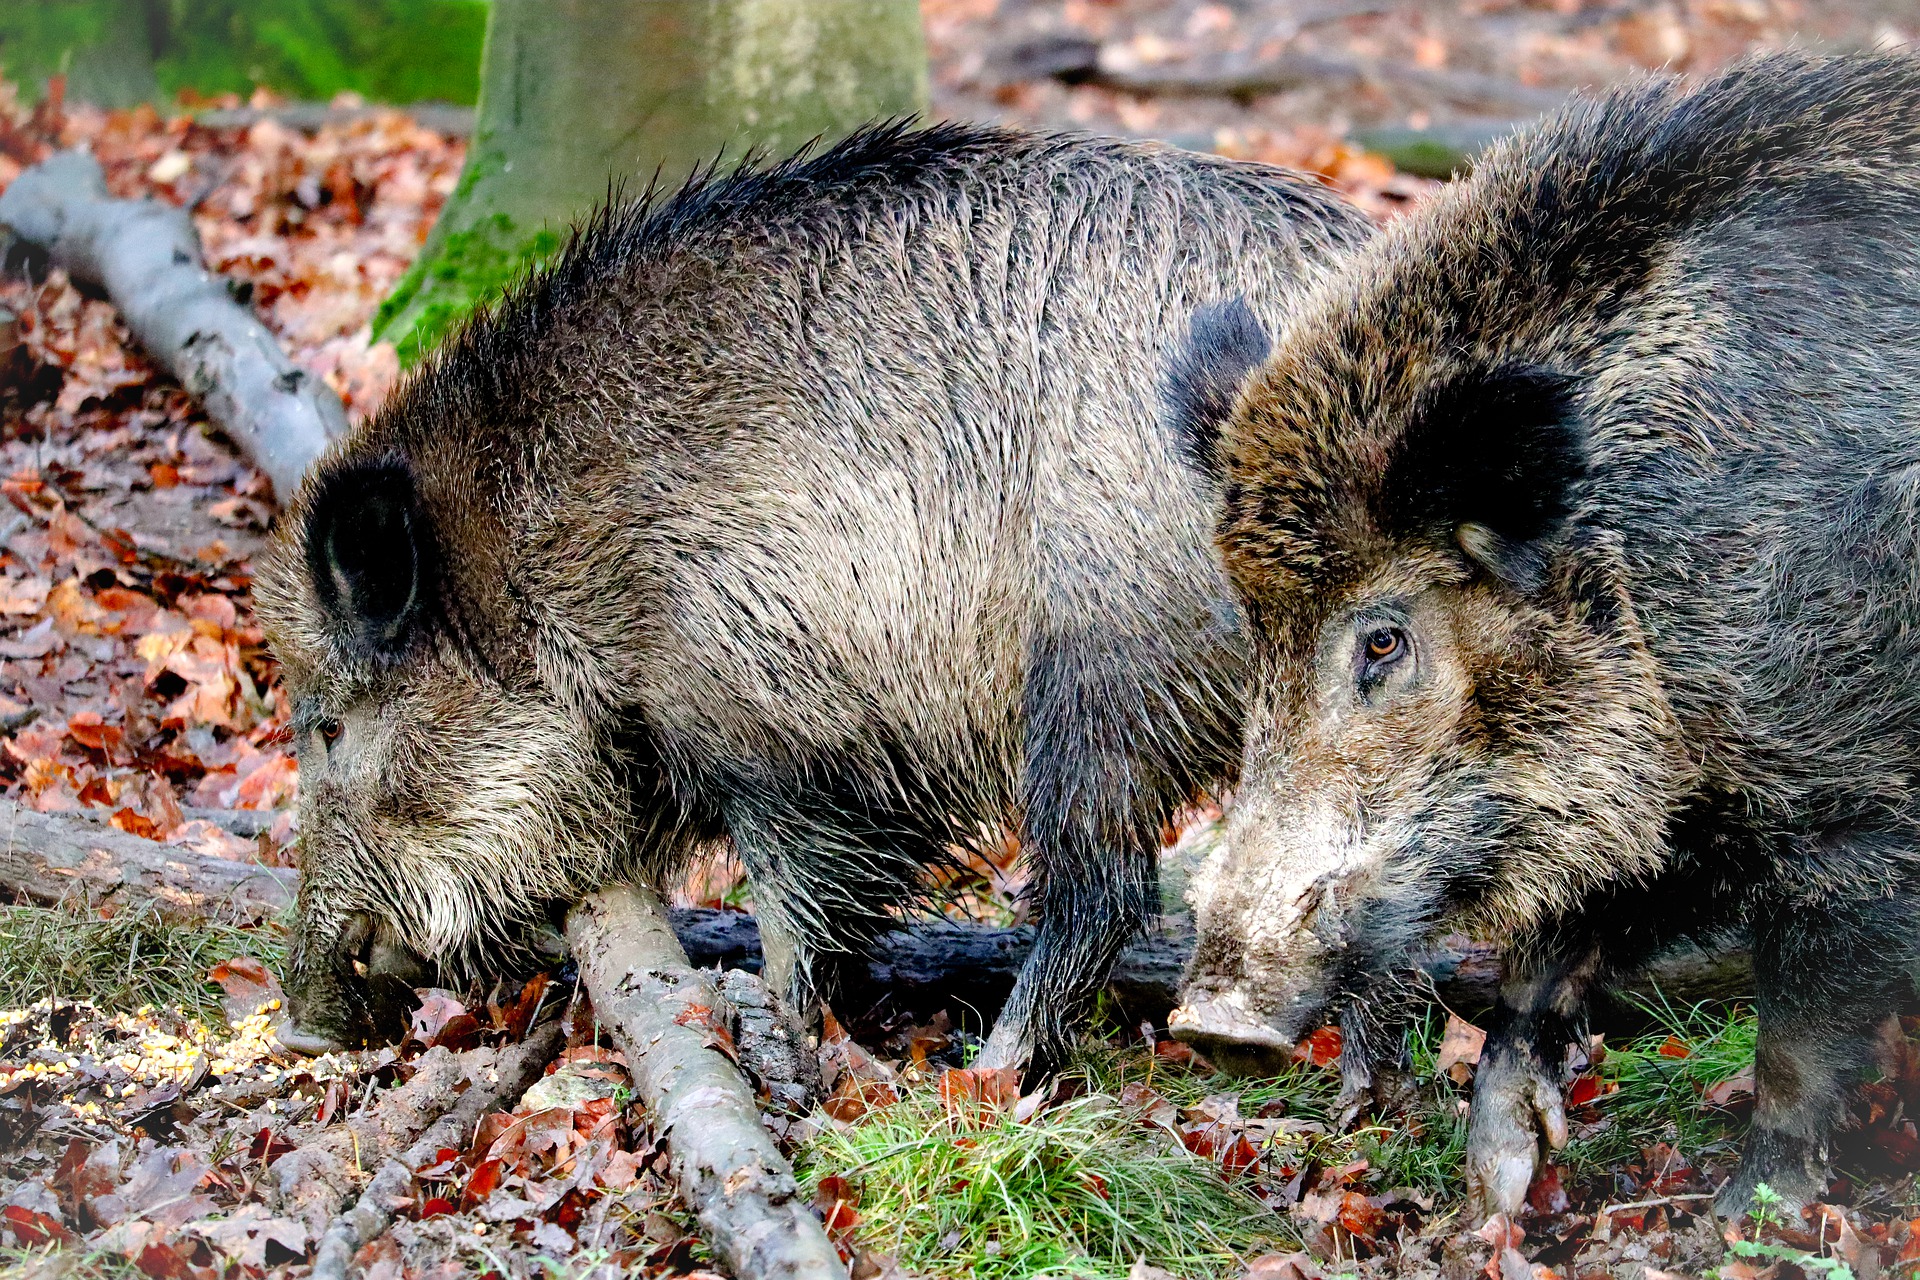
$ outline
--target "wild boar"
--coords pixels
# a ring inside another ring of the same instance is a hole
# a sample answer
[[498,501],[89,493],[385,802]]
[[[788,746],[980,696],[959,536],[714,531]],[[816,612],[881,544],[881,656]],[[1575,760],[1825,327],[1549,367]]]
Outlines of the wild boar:
[[1305,284],[1369,228],[1336,194],[1292,173],[1157,146],[944,126],[875,128],[811,157],[698,180],[679,192],[605,213],[558,260],[467,329],[316,468],[285,515],[257,583],[260,615],[286,674],[301,764],[302,891],[288,982],[297,1044],[317,1048],[372,1036],[378,1006],[368,980],[428,961],[456,974],[497,963],[554,907],[613,880],[668,877],[703,842],[730,838],[748,869],[775,990],[809,1010],[839,961],[927,894],[926,871],[989,826],[1019,825],[1040,938],[984,1053],[987,1063],[1057,1062],[1079,1012],[1154,899],[1156,833],[1168,812],[1234,770],[1242,710],[1243,635],[1211,538],[1218,491],[1179,456],[1165,373],[1196,310],[1243,294],[1258,324],[1282,324]]
[[1517,1210],[1537,1161],[1537,1131],[1563,1142],[1562,1065],[1592,993],[1670,945],[1733,927],[1752,938],[1760,1025],[1756,1112],[1742,1163],[1718,1203],[1737,1213],[1762,1180],[1793,1204],[1823,1193],[1828,1139],[1875,1026],[1895,1006],[1920,937],[1920,303],[1920,63],[1902,56],[1781,56],[1742,63],[1696,88],[1654,79],[1581,101],[1494,151],[1464,180],[1390,228],[1314,291],[1223,424],[1201,416],[1183,429],[1217,441],[1225,482],[1220,544],[1250,627],[1254,679],[1245,752],[1224,854],[1197,881],[1198,944],[1177,1031],[1226,1054],[1283,1048],[1337,1015],[1353,1087],[1391,1061],[1389,1029],[1419,957],[1445,930],[1477,930],[1510,948],[1473,1099],[1467,1177],[1480,1210]]

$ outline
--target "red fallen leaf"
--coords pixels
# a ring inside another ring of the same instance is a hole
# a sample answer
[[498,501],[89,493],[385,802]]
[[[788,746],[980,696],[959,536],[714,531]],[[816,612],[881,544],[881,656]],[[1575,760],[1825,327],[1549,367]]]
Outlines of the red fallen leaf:
[[236,1022],[259,1011],[274,1001],[284,999],[278,980],[258,959],[243,955],[218,963],[208,971],[208,979],[221,987],[224,993],[223,1005],[230,1021]]
[[1528,1189],[1526,1196],[1527,1203],[1537,1213],[1550,1216],[1565,1213],[1569,1206],[1569,1198],[1562,1185],[1559,1167],[1548,1162],[1539,1172]]
[[109,820],[112,826],[128,833],[150,839],[159,840],[164,834],[156,822],[128,808],[121,808],[114,812]]
[[80,790],[77,797],[81,804],[92,806],[104,806],[112,803],[113,797],[104,780],[98,777],[92,777]]
[[518,997],[500,1011],[496,1021],[496,1026],[506,1031],[511,1040],[517,1041],[523,1038],[542,1000],[550,981],[549,975],[543,972],[535,975],[525,983]]
[[249,1155],[254,1161],[269,1165],[282,1156],[296,1149],[296,1145],[269,1127],[259,1130],[249,1147]]
[[1090,1190],[1103,1199],[1110,1200],[1111,1196],[1107,1180],[1100,1175],[1088,1170],[1081,1170],[1078,1175],[1082,1183]]
[[1203,1159],[1213,1159],[1218,1149],[1216,1140],[1219,1126],[1209,1123],[1196,1125],[1183,1126],[1180,1131],[1180,1137],[1183,1144],[1191,1153]]
[[546,1220],[566,1230],[573,1230],[586,1215],[591,1203],[589,1197],[577,1187],[567,1191],[556,1204],[547,1210],[545,1216]]
[[871,1111],[890,1105],[898,1100],[898,1093],[889,1083],[879,1080],[865,1080],[849,1075],[843,1079],[823,1105],[829,1116],[844,1123],[851,1123]]
[[1570,1109],[1576,1109],[1590,1104],[1601,1095],[1603,1086],[1599,1078],[1590,1074],[1578,1076],[1569,1089],[1566,1106]]
[[1495,1214],[1473,1234],[1494,1247],[1496,1251],[1509,1248],[1517,1250],[1525,1241],[1525,1232],[1504,1214]]
[[471,1050],[479,1045],[483,1029],[477,1018],[470,1014],[462,1012],[447,1020],[433,1038],[429,1046],[443,1046],[455,1053]]
[[1920,1217],[1909,1221],[1907,1225],[1907,1237],[1896,1259],[1896,1272],[1909,1264],[1920,1264]]
[[1356,1191],[1349,1191],[1342,1194],[1336,1219],[1342,1227],[1355,1237],[1370,1244],[1375,1243],[1378,1232],[1384,1224],[1387,1216],[1384,1210],[1374,1204],[1364,1195]]
[[427,993],[411,1014],[409,1036],[430,1047],[434,1044],[442,1031],[454,1018],[464,1015],[466,1011],[463,1003],[447,992],[435,990]]
[[156,1280],[193,1280],[194,1270],[189,1262],[171,1245],[160,1241],[152,1241],[144,1247],[136,1260],[136,1265],[142,1272]]
[[1688,1059],[1691,1055],[1691,1051],[1687,1044],[1676,1036],[1670,1034],[1659,1048],[1658,1052],[1660,1056],[1673,1059]]
[[1227,1175],[1237,1175],[1257,1165],[1259,1161],[1259,1150],[1244,1133],[1236,1136],[1235,1140],[1220,1156],[1220,1162]]
[[63,1224],[49,1215],[20,1206],[7,1206],[0,1214],[0,1220],[4,1222],[21,1246],[36,1246],[52,1243],[66,1244],[72,1241],[73,1236]]
[[851,1231],[860,1221],[858,1211],[844,1201],[836,1200],[828,1207],[823,1215],[824,1226],[830,1235],[842,1235]]
[[450,1215],[456,1212],[456,1206],[446,1197],[436,1196],[428,1199],[421,1204],[418,1215],[422,1220],[439,1216]]
[[1017,1068],[951,1068],[942,1073],[939,1082],[939,1091],[943,1106],[949,1114],[972,1114],[984,1110],[1005,1111],[1019,1100],[1019,1072]]
[[1190,1065],[1196,1062],[1200,1056],[1191,1046],[1181,1041],[1167,1039],[1156,1041],[1153,1045],[1153,1053],[1155,1057],[1178,1065]]
[[480,1163],[470,1176],[461,1200],[462,1207],[471,1208],[486,1200],[499,1187],[505,1168],[500,1158],[490,1158]]
[[1343,1046],[1343,1035],[1337,1026],[1328,1026],[1311,1033],[1295,1048],[1293,1056],[1298,1061],[1307,1061],[1316,1066],[1325,1066],[1338,1062]]
[[155,489],[164,489],[174,487],[180,483],[180,475],[178,469],[169,463],[151,463],[148,469],[150,481]]
[[1743,1095],[1750,1096],[1755,1093],[1756,1085],[1754,1074],[1749,1071],[1719,1083],[1708,1089],[1703,1096],[1705,1101],[1712,1105],[1722,1107],[1730,1106],[1736,1098]]

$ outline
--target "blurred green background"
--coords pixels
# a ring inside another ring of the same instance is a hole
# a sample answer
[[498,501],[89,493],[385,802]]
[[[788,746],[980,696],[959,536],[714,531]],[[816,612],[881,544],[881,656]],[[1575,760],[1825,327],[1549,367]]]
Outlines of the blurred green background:
[[245,95],[258,84],[294,99],[323,100],[349,90],[376,101],[473,103],[477,94],[487,10],[486,0],[0,0],[0,74],[17,84],[29,102],[44,94],[50,75],[66,74],[68,96],[110,106],[169,101],[183,88],[209,96],[230,91]]

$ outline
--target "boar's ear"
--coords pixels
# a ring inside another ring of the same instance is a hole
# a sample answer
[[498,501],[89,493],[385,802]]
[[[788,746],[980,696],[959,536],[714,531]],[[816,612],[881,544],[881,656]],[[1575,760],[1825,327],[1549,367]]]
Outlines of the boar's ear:
[[433,543],[411,473],[400,462],[388,460],[345,466],[326,473],[309,505],[306,521],[306,560],[322,606],[357,651],[370,658],[395,658],[406,647],[425,610],[432,586]]
[[1190,462],[1209,476],[1217,471],[1217,442],[1247,376],[1266,360],[1271,350],[1267,334],[1243,297],[1201,306],[1191,316],[1187,341],[1175,357],[1168,376],[1167,395],[1169,419],[1176,440]]
[[1575,487],[1586,473],[1586,445],[1574,417],[1570,379],[1538,368],[1510,366],[1480,370],[1452,379],[1427,396],[1392,453],[1383,480],[1387,528],[1397,535],[1427,536],[1454,543],[1488,571],[1523,592],[1539,587],[1555,540],[1571,514]]

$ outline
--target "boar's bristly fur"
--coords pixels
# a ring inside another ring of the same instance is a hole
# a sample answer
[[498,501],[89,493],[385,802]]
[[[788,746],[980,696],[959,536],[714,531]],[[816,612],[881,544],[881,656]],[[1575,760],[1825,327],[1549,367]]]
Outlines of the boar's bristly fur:
[[1743,1210],[1759,1181],[1800,1203],[1823,1192],[1827,1140],[1876,1024],[1896,1004],[1920,936],[1920,64],[1906,56],[1752,59],[1696,87],[1655,79],[1579,102],[1495,150],[1465,179],[1389,229],[1310,296],[1222,432],[1223,552],[1249,621],[1256,683],[1227,853],[1194,883],[1201,928],[1181,1031],[1222,1051],[1283,1048],[1336,1013],[1346,1026],[1349,1080],[1368,1083],[1415,958],[1447,929],[1478,929],[1510,943],[1508,980],[1477,1077],[1467,1176],[1482,1210],[1517,1210],[1537,1158],[1536,1132],[1564,1139],[1559,1074],[1590,994],[1664,947],[1736,927],[1752,934],[1761,1034],[1754,1133],[1722,1207]]
[[1285,172],[1159,147],[951,126],[873,129],[810,157],[703,179],[598,217],[557,262],[470,326],[319,467],[287,514],[257,584],[261,615],[286,672],[300,741],[304,881],[289,985],[299,1025],[314,1044],[366,1037],[380,1010],[366,977],[420,957],[457,970],[496,961],[552,905],[622,877],[667,877],[703,842],[731,838],[747,866],[776,986],[805,1007],[842,956],[927,893],[926,871],[987,829],[1017,824],[1030,859],[1039,942],[988,1047],[988,1061],[1058,1060],[1075,1016],[1154,901],[1153,847],[1163,818],[1237,764],[1244,638],[1211,538],[1218,490],[1188,468],[1165,374],[1197,311],[1238,299],[1246,323],[1277,330],[1306,282],[1367,233],[1364,219],[1325,190]]

